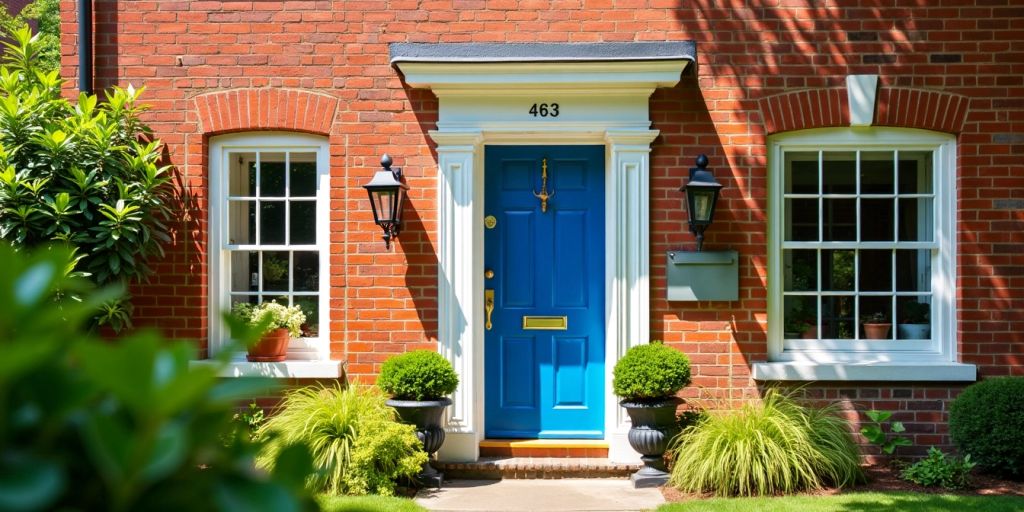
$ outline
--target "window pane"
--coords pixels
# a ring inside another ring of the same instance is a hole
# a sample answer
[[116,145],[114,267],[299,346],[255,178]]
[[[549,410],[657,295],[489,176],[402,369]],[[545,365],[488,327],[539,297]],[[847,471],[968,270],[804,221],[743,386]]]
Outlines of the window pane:
[[818,339],[817,322],[817,297],[809,296],[786,296],[784,301],[785,335],[786,339]]
[[822,274],[821,278],[823,290],[836,291],[854,291],[854,269],[855,251],[851,250],[822,250]]
[[319,335],[319,305],[317,296],[294,296],[294,304],[300,306],[306,317],[306,321],[302,326],[302,335],[306,337],[315,337]]
[[254,251],[231,251],[231,291],[236,292],[243,292],[258,291],[259,280],[258,267],[258,253]]
[[893,194],[893,185],[896,181],[893,171],[896,155],[891,151],[873,151],[860,153],[860,194]]
[[894,228],[894,199],[861,199],[861,241],[895,241]]
[[785,270],[785,291],[817,291],[817,275],[816,250],[784,250]]
[[316,179],[317,175],[316,162],[316,153],[292,153],[289,155],[290,161],[290,197],[314,197],[316,194]]
[[228,192],[230,196],[245,196],[254,197],[256,194],[256,174],[255,170],[256,160],[256,153],[246,152],[244,153],[229,153],[227,158],[229,171],[229,190]]
[[856,241],[856,199],[831,199],[825,198],[823,204],[824,208],[823,235],[825,241]]
[[263,286],[264,291],[289,291],[289,253],[282,251],[274,251],[272,252],[263,252],[262,268]]
[[932,207],[932,198],[899,198],[899,226],[899,241],[933,241]]
[[260,239],[259,243],[263,245],[280,244],[285,244],[285,203],[282,201],[260,201]]
[[285,194],[285,153],[260,153],[260,197],[283,197]]
[[892,250],[860,250],[860,258],[859,287],[861,291],[893,291],[892,272]]
[[[861,336],[864,339],[892,339],[893,332],[891,325],[893,298],[889,296],[884,297],[872,296],[860,296]],[[865,324],[888,324],[887,326],[873,327],[865,328]],[[875,319],[875,314],[881,317]]]
[[931,250],[896,250],[896,283],[898,291],[931,292]]
[[818,185],[818,152],[795,152],[793,153],[786,153],[786,167],[785,192],[797,194],[818,194],[819,190]]
[[256,201],[228,201],[228,244],[233,245],[250,245],[256,243]]
[[818,199],[787,199],[785,204],[787,220],[785,238],[788,241],[818,241]]
[[932,152],[900,152],[899,163],[899,194],[933,194]]
[[320,274],[319,269],[319,253],[312,251],[298,251],[293,253],[294,263],[293,282],[295,291],[318,291]]
[[290,244],[316,244],[316,201],[290,201]]
[[897,335],[898,339],[930,339],[931,322],[930,307],[930,297],[897,297],[898,326]]
[[823,156],[823,194],[856,194],[856,152],[825,152]]
[[822,339],[853,339],[855,330],[854,296],[850,295],[841,296],[827,296],[822,298],[823,304],[823,317],[822,321],[823,331]]

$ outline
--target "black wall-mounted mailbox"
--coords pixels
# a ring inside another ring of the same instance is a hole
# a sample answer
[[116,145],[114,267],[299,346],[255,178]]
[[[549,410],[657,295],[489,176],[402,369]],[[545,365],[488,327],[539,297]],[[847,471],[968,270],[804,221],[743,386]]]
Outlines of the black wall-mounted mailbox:
[[707,251],[701,252],[669,251],[667,255],[667,297],[669,301],[738,301],[738,251]]

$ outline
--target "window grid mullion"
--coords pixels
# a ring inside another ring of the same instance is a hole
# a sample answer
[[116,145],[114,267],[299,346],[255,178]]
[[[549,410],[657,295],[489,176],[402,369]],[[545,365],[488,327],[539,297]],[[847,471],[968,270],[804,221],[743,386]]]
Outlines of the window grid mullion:
[[[823,197],[824,191],[824,178],[823,151],[818,151],[818,239],[818,243],[824,242],[824,201]],[[816,323],[817,336],[821,338],[824,333],[823,319],[822,282],[821,276],[822,258],[822,252],[820,248],[817,251],[816,263],[817,262],[816,276],[817,286],[815,301],[817,314]]]

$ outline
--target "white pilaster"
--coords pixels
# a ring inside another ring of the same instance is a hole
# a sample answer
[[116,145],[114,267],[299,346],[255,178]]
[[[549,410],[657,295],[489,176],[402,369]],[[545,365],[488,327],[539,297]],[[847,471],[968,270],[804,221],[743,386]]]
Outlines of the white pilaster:
[[614,365],[630,347],[648,342],[650,331],[649,302],[649,221],[650,145],[660,132],[656,130],[610,130],[605,133],[607,151],[606,190],[606,301],[607,314],[606,337],[606,438],[609,442],[609,459],[626,462],[639,460],[639,455],[630,448],[626,437],[629,426],[627,417],[611,391],[612,371]]
[[461,382],[453,397],[453,405],[448,409],[447,439],[437,456],[446,461],[472,461],[478,458],[483,429],[483,391],[482,380],[483,358],[482,294],[483,242],[482,209],[483,204],[482,135],[477,131],[455,132],[433,132],[429,134],[436,143],[439,163],[437,198],[438,248],[438,349],[453,365]]

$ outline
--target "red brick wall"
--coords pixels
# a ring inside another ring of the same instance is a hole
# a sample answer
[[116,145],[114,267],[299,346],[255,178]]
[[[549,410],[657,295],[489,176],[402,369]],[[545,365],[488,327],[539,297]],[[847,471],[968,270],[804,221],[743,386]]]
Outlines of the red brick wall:
[[[390,353],[434,345],[436,338],[436,158],[426,131],[434,127],[438,104],[431,93],[408,88],[388,62],[388,42],[553,42],[697,40],[699,66],[674,88],[657,90],[650,101],[653,127],[662,131],[652,151],[651,334],[688,353],[695,363],[695,386],[687,393],[721,400],[757,393],[748,365],[766,355],[766,135],[775,131],[845,124],[845,75],[866,73],[881,75],[879,124],[930,128],[958,135],[958,332],[962,361],[978,364],[983,376],[1024,373],[1024,10],[1011,0],[965,1],[798,1],[557,0],[347,1],[96,1],[98,84],[146,84],[150,124],[165,141],[180,180],[184,213],[168,257],[151,285],[135,289],[139,322],[159,325],[178,336],[203,339],[206,329],[206,155],[208,138],[218,133],[268,127],[252,119],[214,120],[197,97],[242,101],[234,90],[295,91],[295,98],[326,94],[338,100],[332,119],[278,119],[275,126],[330,133],[332,188],[331,245],[332,353],[348,361],[350,375],[370,378]],[[726,303],[667,303],[662,253],[692,244],[678,190],[698,153],[708,153],[712,169],[725,188],[707,246],[736,248],[742,254],[740,301]],[[853,394],[863,406],[898,410],[922,443],[943,442],[947,398],[960,387],[874,384],[821,387],[828,397]],[[368,180],[384,150],[406,171],[411,189],[411,210],[396,248],[386,252],[359,185]],[[75,2],[64,0],[65,77],[75,77]]]

